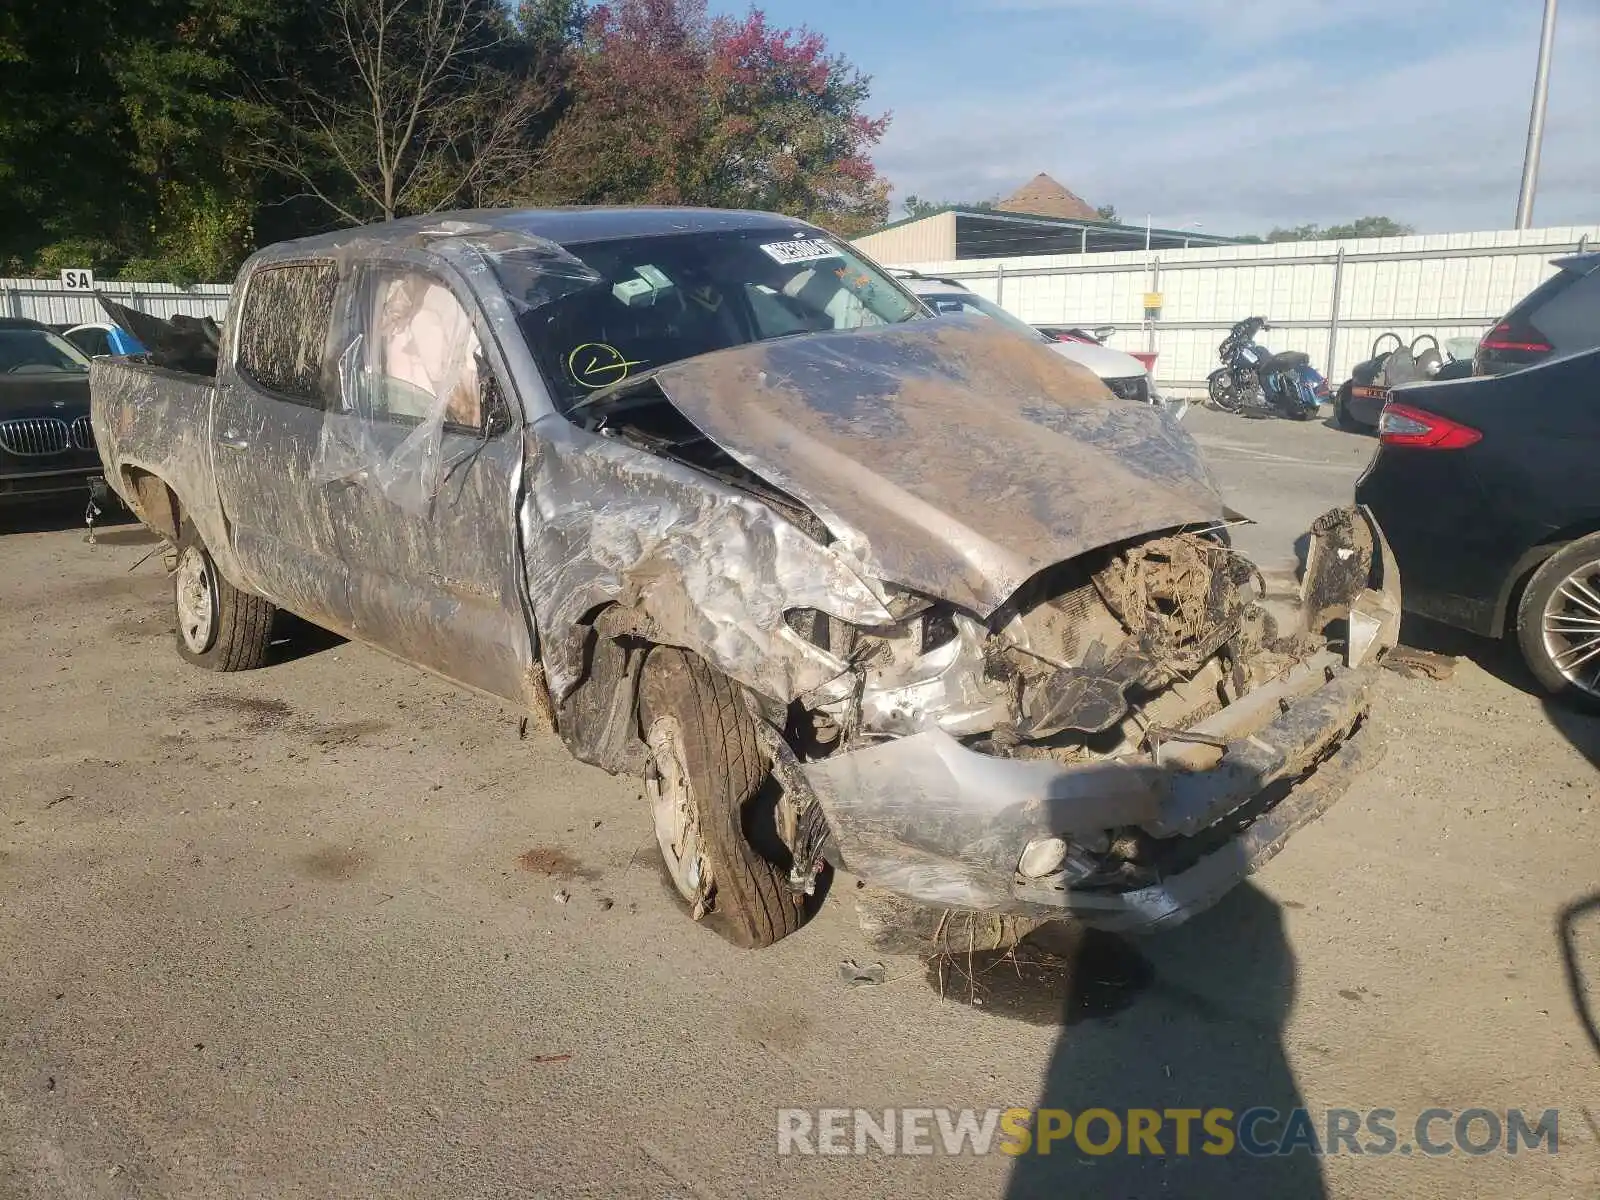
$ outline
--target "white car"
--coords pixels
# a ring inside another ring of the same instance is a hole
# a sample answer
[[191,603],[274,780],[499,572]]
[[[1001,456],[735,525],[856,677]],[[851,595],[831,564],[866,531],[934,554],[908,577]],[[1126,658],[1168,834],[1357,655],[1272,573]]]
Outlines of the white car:
[[953,280],[924,276],[908,271],[894,271],[898,281],[935,313],[974,312],[994,319],[1023,336],[1048,342],[1055,352],[1090,369],[1119,397],[1135,402],[1151,404],[1167,411],[1176,419],[1181,419],[1187,408],[1187,401],[1161,398],[1144,364],[1129,354],[1098,344],[1052,340],[1011,313]]

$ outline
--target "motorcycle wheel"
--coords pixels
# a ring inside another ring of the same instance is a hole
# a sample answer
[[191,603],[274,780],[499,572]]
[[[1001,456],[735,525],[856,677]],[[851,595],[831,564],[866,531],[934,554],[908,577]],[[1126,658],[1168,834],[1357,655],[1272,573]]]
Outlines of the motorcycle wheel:
[[1234,379],[1229,369],[1223,368],[1211,373],[1207,381],[1209,403],[1216,410],[1236,414],[1241,408],[1241,399]]

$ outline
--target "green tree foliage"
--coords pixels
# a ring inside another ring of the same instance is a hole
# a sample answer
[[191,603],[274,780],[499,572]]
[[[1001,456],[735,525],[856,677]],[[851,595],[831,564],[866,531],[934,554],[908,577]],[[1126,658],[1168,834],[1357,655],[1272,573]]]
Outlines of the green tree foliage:
[[1096,216],[1101,220],[1113,223],[1118,222],[1118,215],[1115,206],[1111,205],[1103,205],[1096,208]]
[[69,15],[51,0],[6,0],[0,17],[0,274],[52,273],[62,265],[174,282],[226,279],[259,244],[352,223],[455,206],[583,202],[662,202],[770,208],[818,220],[847,235],[882,221],[888,188],[868,159],[888,120],[866,115],[869,81],[807,30],[774,30],[759,13],[711,19],[700,0],[628,0],[591,8],[577,0],[79,0]]
[[591,203],[643,202],[768,209],[812,219],[848,236],[879,224],[887,215],[887,186],[867,157],[887,127],[887,118],[863,114],[870,81],[810,31],[773,29],[758,10],[741,19],[708,17],[704,0],[620,0],[593,10],[573,59],[570,107],[550,136],[535,190],[544,195]]
[[542,56],[496,0],[329,0],[315,28],[330,69],[307,73],[302,60],[280,56],[269,76],[250,79],[246,101],[238,109],[246,134],[245,161],[292,184],[343,223],[354,224],[505,199],[530,170],[536,158],[534,125],[554,100],[554,86],[538,72]]
[[1266,242],[1284,242],[1406,236],[1416,232],[1412,226],[1397,222],[1385,216],[1363,216],[1349,224],[1324,227],[1308,224],[1290,228],[1273,228],[1266,237]]
[[228,148],[232,125],[227,90],[250,60],[258,38],[276,24],[278,5],[271,0],[148,0],[133,6],[110,0],[82,0],[67,17],[61,6],[44,0],[13,0],[0,17],[0,212],[0,270],[52,270],[62,264],[114,269],[133,260],[159,279],[213,278],[231,268],[250,242],[254,184],[240,175]]

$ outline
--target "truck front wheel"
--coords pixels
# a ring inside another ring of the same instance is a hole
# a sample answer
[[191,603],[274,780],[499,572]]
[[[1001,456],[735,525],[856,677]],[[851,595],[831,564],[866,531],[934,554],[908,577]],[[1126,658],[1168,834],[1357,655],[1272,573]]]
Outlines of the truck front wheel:
[[177,565],[173,575],[177,650],[187,662],[213,671],[238,671],[258,668],[267,662],[275,606],[263,598],[237,590],[221,574],[192,524],[183,522],[177,546]]
[[676,648],[660,647],[649,653],[640,682],[641,731],[650,753],[647,788],[658,841],[672,884],[694,917],[737,946],[765,948],[797,929],[804,919],[803,909],[781,869],[751,843],[752,801],[769,773],[751,717],[733,683],[699,658]]

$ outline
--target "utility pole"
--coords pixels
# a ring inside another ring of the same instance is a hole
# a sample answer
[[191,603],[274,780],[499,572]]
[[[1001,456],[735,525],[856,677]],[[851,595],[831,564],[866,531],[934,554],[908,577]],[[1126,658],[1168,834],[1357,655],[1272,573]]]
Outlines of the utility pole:
[[1545,0],[1540,46],[1520,191],[1514,228],[1521,230],[1531,226],[1548,96],[1549,72],[1554,36],[1558,0]]

